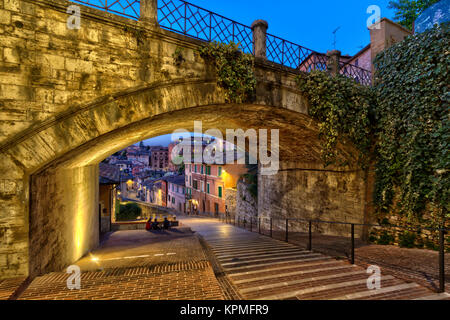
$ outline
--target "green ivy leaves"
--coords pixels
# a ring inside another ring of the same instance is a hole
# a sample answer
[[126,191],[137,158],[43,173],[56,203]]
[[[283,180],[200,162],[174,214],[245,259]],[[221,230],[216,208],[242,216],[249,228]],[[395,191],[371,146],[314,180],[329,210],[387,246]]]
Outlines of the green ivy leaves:
[[[381,211],[395,210],[412,219],[420,219],[425,210],[430,212],[435,225],[448,218],[449,198],[450,183],[449,178],[450,157],[449,152],[450,131],[449,114],[449,74],[450,56],[448,47],[449,41],[449,24],[434,27],[425,33],[411,36],[380,54],[375,60],[378,100],[377,113],[378,117],[377,130],[378,135],[375,200]],[[396,197],[394,207],[394,193]]]
[[[373,109],[376,101],[374,91],[372,88],[360,85],[351,79],[340,75],[333,77],[327,73],[322,71],[313,71],[313,72],[300,74],[297,78],[297,83],[301,92],[307,97],[310,103],[310,107],[309,112],[312,117],[319,121],[320,137],[323,139],[322,158],[326,166],[333,164],[345,165],[343,160],[337,158],[336,148],[339,138],[343,136],[350,140],[359,150],[358,159],[362,168],[367,167],[373,138],[372,125],[373,119]],[[345,143],[345,139],[340,139],[340,143]]]
[[340,164],[335,151],[338,141],[343,142],[348,139],[355,145],[359,152],[358,158],[362,168],[366,168],[370,160],[374,161],[376,174],[374,204],[381,215],[395,213],[405,217],[410,221],[423,222],[425,213],[428,227],[435,227],[449,220],[450,194],[450,156],[449,152],[450,136],[450,76],[449,23],[436,27],[424,33],[411,36],[378,55],[374,62],[377,71],[375,75],[375,87],[371,88],[359,85],[350,79],[339,75],[335,77],[320,71],[298,75],[297,82],[300,90],[310,101],[310,115],[319,121],[320,136],[324,141],[322,148],[322,157],[326,165]]
[[230,103],[242,103],[250,101],[254,96],[256,85],[256,78],[254,72],[254,57],[250,54],[245,54],[239,49],[239,45],[233,43],[225,44],[213,42],[204,46],[199,49],[200,56],[206,60],[214,64],[218,78],[218,85],[226,90],[226,101]]

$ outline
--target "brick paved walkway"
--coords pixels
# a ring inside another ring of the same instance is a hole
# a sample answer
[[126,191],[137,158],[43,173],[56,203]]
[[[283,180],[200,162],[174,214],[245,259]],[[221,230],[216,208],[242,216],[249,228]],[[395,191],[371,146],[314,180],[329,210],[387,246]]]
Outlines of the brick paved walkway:
[[364,268],[350,265],[347,261],[334,259],[324,254],[304,250],[300,247],[243,230],[230,225],[222,224],[213,218],[179,218],[185,224],[190,226],[193,230],[198,231],[210,246],[225,272],[241,296],[246,299],[368,299],[450,299],[450,294],[437,294],[425,287],[410,281],[405,281],[391,275],[383,274],[382,268],[381,289],[377,290],[368,290],[366,284],[368,276]]
[[188,228],[180,227],[169,231],[162,231],[148,232],[143,230],[123,231],[112,233],[99,249],[93,252],[76,263],[82,269],[81,290],[69,290],[66,283],[69,275],[62,272],[51,273],[34,279],[27,289],[21,294],[19,299],[28,299],[37,300],[46,299],[69,300],[108,300],[112,299],[129,300],[215,300],[224,298],[222,290],[217,281],[210,263],[207,259],[197,237]]
[[19,289],[24,283],[26,281],[26,277],[20,277],[16,278],[0,280],[0,300],[7,300],[11,298]]

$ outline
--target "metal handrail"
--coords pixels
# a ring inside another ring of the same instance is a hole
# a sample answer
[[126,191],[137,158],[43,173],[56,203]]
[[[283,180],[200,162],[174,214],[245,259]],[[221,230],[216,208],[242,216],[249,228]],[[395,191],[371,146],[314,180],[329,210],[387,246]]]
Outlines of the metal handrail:
[[208,42],[216,41],[225,43],[230,42],[239,43],[242,51],[246,53],[253,53],[253,40],[252,31],[250,27],[211,11],[182,0],[159,0],[160,4],[158,7],[158,23],[162,28]]
[[[313,245],[313,234],[312,227],[313,223],[321,223],[351,225],[350,238],[350,255],[349,260],[351,264],[355,264],[355,226],[389,227],[393,227],[404,228],[401,226],[367,224],[336,221],[317,220],[319,219],[312,220],[299,218],[269,218],[270,222],[269,237],[273,238],[273,231],[273,220],[280,220],[285,221],[285,242],[289,242],[289,221],[299,221],[308,222],[308,237],[307,250],[312,251]],[[231,224],[238,227],[242,227],[246,230],[248,230],[255,233],[254,222],[256,223],[256,233],[263,234],[261,230],[261,217],[257,216],[245,217],[242,220],[240,216],[231,216],[227,216],[223,213],[219,213],[219,216],[214,217],[225,223]],[[439,287],[438,292],[445,292],[445,265],[444,261],[445,257],[445,245],[444,241],[445,233],[450,230],[447,228],[422,228],[425,229],[439,231],[439,262],[438,266],[439,272],[438,278],[439,282]],[[416,231],[419,229],[413,229]]]
[[136,20],[140,18],[140,0],[70,0],[73,2],[81,3],[81,4],[98,9],[116,14],[122,16]]
[[347,62],[340,62],[339,67],[339,73],[345,76],[353,78],[359,83],[365,85],[370,85],[372,84],[372,80],[371,71],[369,71],[365,69]]
[[385,227],[394,228],[398,228],[408,230],[412,230],[416,231],[421,230],[440,231],[438,230],[450,231],[450,228],[432,228],[428,227],[414,228],[410,228],[403,226],[396,225],[390,224],[383,225],[381,224],[373,224],[357,223],[349,222],[335,221],[331,221],[316,219],[291,218],[273,218],[271,219],[278,220],[301,221],[307,222],[312,221],[310,222],[321,223],[336,224],[349,225],[362,226],[387,228]]
[[[380,225],[356,223],[344,222],[339,221],[311,220],[299,218],[269,218],[270,222],[269,236],[273,238],[273,220],[280,220],[285,221],[285,241],[289,243],[289,221],[299,221],[308,222],[308,237],[307,250],[312,251],[313,245],[313,238],[312,223],[321,223],[351,225],[350,246],[350,255],[349,260],[351,264],[355,264],[355,226],[385,227],[408,229],[402,226],[388,225]],[[438,265],[439,273],[438,277],[439,283],[439,287],[438,292],[445,292],[445,243],[444,239],[446,232],[450,231],[450,229],[442,227],[438,228],[421,228],[425,230],[430,230],[439,231],[439,261]],[[254,218],[256,218],[258,233],[261,234],[261,217],[250,217],[251,224]],[[411,229],[417,231],[421,229]],[[244,223],[244,230],[246,228]],[[249,230],[253,232],[253,229]]]

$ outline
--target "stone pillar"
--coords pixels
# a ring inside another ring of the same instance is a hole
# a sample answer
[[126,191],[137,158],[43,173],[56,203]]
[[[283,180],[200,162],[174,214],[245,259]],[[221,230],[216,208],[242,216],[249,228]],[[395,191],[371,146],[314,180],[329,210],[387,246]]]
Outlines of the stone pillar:
[[158,12],[158,5],[157,0],[141,0],[140,3],[140,16],[139,20],[142,22],[153,25],[157,25],[158,23],[157,10]]
[[257,20],[252,23],[251,27],[253,32],[253,51],[256,58],[260,58],[267,59],[266,54],[266,33],[268,28],[268,24],[266,21],[262,20]]
[[333,50],[331,51],[327,51],[327,55],[328,59],[327,64],[327,68],[331,75],[335,76],[335,75],[339,74],[339,64],[341,53],[339,50]]

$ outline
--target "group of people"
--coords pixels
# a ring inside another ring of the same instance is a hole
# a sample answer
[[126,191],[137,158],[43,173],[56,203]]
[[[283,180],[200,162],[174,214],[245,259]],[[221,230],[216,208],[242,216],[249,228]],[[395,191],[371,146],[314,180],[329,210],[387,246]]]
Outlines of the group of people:
[[161,227],[156,217],[153,222],[151,218],[147,221],[146,226],[146,230],[150,231],[151,230],[162,230],[162,229],[166,230],[170,229],[171,225],[170,221],[165,217]]

